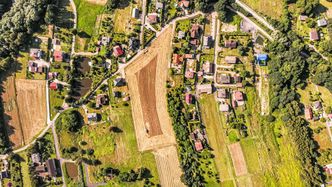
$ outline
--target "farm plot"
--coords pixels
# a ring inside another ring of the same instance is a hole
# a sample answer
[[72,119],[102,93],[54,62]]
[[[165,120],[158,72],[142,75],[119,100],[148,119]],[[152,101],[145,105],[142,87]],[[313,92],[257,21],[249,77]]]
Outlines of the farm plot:
[[140,56],[131,64],[125,69],[126,78],[128,82],[129,92],[131,96],[134,123],[138,145],[140,151],[152,150],[156,148],[172,145],[176,143],[170,119],[168,115],[167,108],[166,94],[167,92],[165,85],[167,78],[167,72],[168,60],[170,59],[171,51],[172,28],[170,27],[158,37],[151,45],[144,54]]
[[20,79],[15,81],[15,79],[13,76],[8,78],[4,85],[5,91],[2,96],[4,103],[5,116],[4,116],[8,134],[12,147],[18,147],[24,145],[31,141],[35,135],[41,131],[46,124],[46,98],[45,81],[37,80],[26,80]]
[[177,151],[175,146],[170,146],[158,150],[154,152],[155,157],[157,164],[159,176],[161,182],[161,186],[175,186],[179,187],[184,186],[180,179],[181,173],[182,173],[179,166],[179,162],[177,158],[173,155],[177,155]]
[[277,0],[242,0],[243,2],[256,11],[258,11],[258,12],[271,17],[275,19],[280,19],[282,15],[283,5],[283,4],[281,1]]
[[231,156],[235,171],[236,176],[239,176],[246,175],[248,172],[245,159],[244,157],[240,143],[233,143],[235,144],[231,144],[228,146]]
[[47,111],[46,100],[46,81],[38,80],[25,80],[21,79],[15,81],[16,87],[17,103],[19,103],[18,107],[19,111],[19,115],[22,129],[22,133],[24,138],[24,143],[27,143],[31,141],[35,135],[37,135],[43,128],[46,124]]

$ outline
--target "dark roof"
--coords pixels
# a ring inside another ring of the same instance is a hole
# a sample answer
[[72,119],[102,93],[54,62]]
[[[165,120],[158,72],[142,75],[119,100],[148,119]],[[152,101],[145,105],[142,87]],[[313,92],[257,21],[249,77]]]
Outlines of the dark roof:
[[55,177],[59,175],[57,167],[57,164],[58,160],[54,159],[48,159],[46,162],[47,169],[49,174],[51,177]]

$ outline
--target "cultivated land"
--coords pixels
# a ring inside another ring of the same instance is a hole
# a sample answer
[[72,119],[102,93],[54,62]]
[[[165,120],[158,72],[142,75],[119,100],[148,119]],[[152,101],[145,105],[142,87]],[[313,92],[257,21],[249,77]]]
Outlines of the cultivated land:
[[241,176],[247,174],[248,172],[245,159],[244,157],[240,143],[235,143],[228,146],[231,156],[235,170],[235,172],[237,176]]
[[281,15],[282,15],[283,3],[282,1],[278,0],[242,0],[244,3],[256,11],[263,14],[271,17],[275,19],[280,19]]
[[26,143],[30,142],[36,134],[37,135],[45,126],[46,124],[47,113],[46,102],[46,81],[38,80],[25,80],[21,79],[16,81],[16,85],[17,103],[19,103],[18,107],[21,125],[23,132],[23,136]]
[[45,81],[37,80],[27,80],[19,79],[17,80],[12,76],[4,83],[5,91],[2,96],[4,103],[5,114],[4,118],[7,125],[7,132],[12,146],[17,147],[24,145],[32,141],[33,137],[37,135],[43,128],[46,124],[46,100]]
[[[161,147],[176,144],[174,134],[169,116],[167,111],[166,90],[165,84],[166,82],[168,72],[166,71],[170,57],[171,50],[172,28],[170,27],[153,42],[146,52],[137,58],[131,65],[127,67],[125,71],[128,82],[129,92],[131,96],[134,123],[138,142],[139,151],[152,150]],[[147,108],[156,109],[154,110],[147,110]],[[152,102],[150,99],[154,100],[155,97],[155,102]]]
[[171,51],[172,27],[168,27],[151,45],[146,51],[146,52],[137,58],[131,65],[126,68],[125,72],[131,97],[131,103],[138,147],[139,151],[154,150],[155,157],[156,159],[161,186],[181,186],[180,177],[182,172],[181,172],[175,145],[176,143],[174,134],[169,116],[168,117],[166,95],[167,91],[165,85],[168,73],[167,69],[170,58]]

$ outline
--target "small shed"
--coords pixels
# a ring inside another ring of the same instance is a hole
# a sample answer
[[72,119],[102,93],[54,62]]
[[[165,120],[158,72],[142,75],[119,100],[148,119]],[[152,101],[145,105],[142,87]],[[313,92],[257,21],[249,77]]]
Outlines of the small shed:
[[138,19],[139,17],[139,9],[137,8],[133,8],[132,13],[132,18]]

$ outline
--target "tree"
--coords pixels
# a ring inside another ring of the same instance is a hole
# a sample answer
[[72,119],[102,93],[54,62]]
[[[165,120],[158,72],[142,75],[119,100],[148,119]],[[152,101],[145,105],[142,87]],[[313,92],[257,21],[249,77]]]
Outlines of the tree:
[[226,5],[228,4],[228,0],[219,0],[214,6],[215,11],[219,12],[218,13],[218,16],[220,20],[224,22],[227,21],[226,12]]
[[56,16],[55,12],[57,11],[57,6],[53,4],[51,4],[47,6],[45,17],[44,19],[46,24],[54,24],[55,22]]
[[76,110],[69,110],[71,111],[67,111],[64,113],[62,115],[57,121],[56,124],[61,128],[59,129],[63,128],[70,131],[70,132],[75,133],[79,131],[82,125],[83,121],[83,119],[80,113]]

